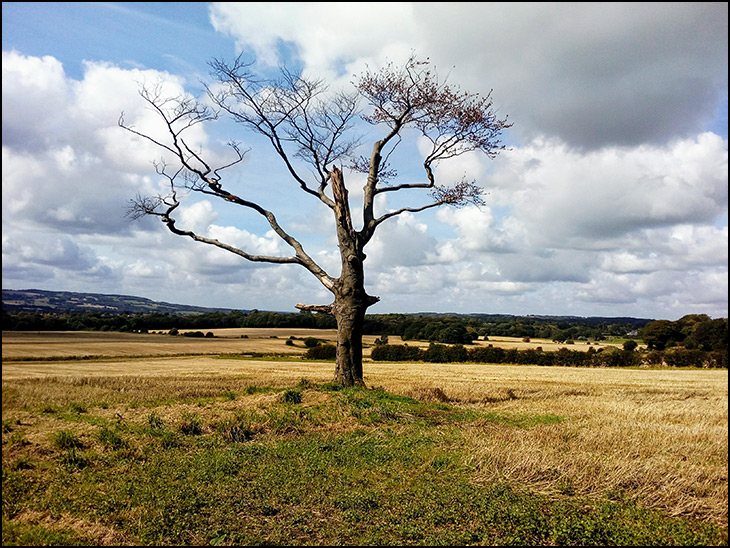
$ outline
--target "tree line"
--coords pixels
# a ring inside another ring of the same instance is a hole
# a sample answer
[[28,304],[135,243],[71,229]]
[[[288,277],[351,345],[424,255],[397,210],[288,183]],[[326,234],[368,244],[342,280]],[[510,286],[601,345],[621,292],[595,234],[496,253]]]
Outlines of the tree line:
[[[370,357],[377,361],[471,362],[546,365],[567,365],[583,367],[658,366],[727,368],[728,318],[713,319],[703,314],[687,315],[676,321],[626,318],[565,318],[474,315],[449,316],[398,314],[366,315],[364,333],[380,337]],[[328,314],[312,312],[285,313],[255,310],[205,313],[184,315],[165,313],[110,313],[92,312],[60,314],[2,310],[2,329],[22,331],[112,331],[145,333],[156,329],[176,333],[180,330],[204,330],[226,328],[297,328],[332,329],[336,327],[334,318]],[[487,340],[490,336],[531,337],[548,339],[569,344],[583,340],[601,341],[608,337],[620,337],[626,340],[623,350],[589,348],[587,352],[565,348],[555,351],[504,349],[492,346],[469,347],[476,339]],[[428,341],[432,343],[427,350],[415,346],[387,344],[388,335],[401,337],[405,341]],[[638,339],[646,344],[648,352],[637,352]]]
[[442,363],[477,363],[587,367],[637,367],[642,366],[657,367],[662,366],[708,368],[728,368],[728,355],[727,350],[706,351],[695,348],[676,347],[661,351],[640,352],[629,345],[624,345],[624,349],[614,348],[603,348],[596,350],[593,346],[586,351],[573,350],[563,347],[556,351],[544,351],[539,347],[532,349],[499,348],[492,345],[468,348],[463,345],[446,345],[432,342],[426,349],[406,344],[383,344],[375,346],[371,352],[372,361],[396,361]]
[[[608,337],[638,337],[638,329],[644,327],[650,320],[627,318],[550,318],[497,315],[439,315],[417,314],[365,315],[364,333],[372,335],[388,335],[399,336],[406,340],[423,340],[449,344],[468,344],[477,339],[492,336],[531,337],[562,341],[577,340],[602,340]],[[186,315],[156,312],[134,313],[82,312],[52,313],[8,310],[2,309],[2,329],[29,331],[76,331],[83,330],[137,332],[147,332],[151,330],[237,328],[297,328],[336,329],[336,320],[329,314],[305,311],[294,313],[287,313],[255,310],[247,311],[218,311]]]
[[[676,321],[620,318],[525,317],[521,316],[490,315],[381,314],[365,316],[364,330],[365,334],[399,336],[404,340],[420,340],[448,344],[469,344],[474,340],[497,336],[541,338],[561,342],[588,340],[600,341],[613,337],[643,340],[651,350],[661,350],[677,346],[708,351],[727,348],[727,318],[712,319],[704,314],[687,315]],[[262,328],[294,328],[335,329],[335,319],[329,314],[305,311],[292,313],[253,310],[249,311],[218,311],[185,315],[159,312],[145,313],[72,312],[60,313],[13,311],[2,309],[2,329],[29,331],[77,331],[82,330],[136,332],[177,329]]]

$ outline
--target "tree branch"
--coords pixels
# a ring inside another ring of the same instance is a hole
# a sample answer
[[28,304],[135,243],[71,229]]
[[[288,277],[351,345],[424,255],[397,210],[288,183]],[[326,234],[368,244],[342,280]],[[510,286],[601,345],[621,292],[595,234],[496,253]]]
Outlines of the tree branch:
[[[336,204],[325,192],[329,178],[326,166],[349,158],[359,143],[358,139],[348,139],[344,137],[350,129],[358,108],[355,94],[340,93],[326,100],[321,98],[327,89],[321,81],[307,79],[298,74],[282,69],[280,80],[256,80],[248,70],[249,66],[240,57],[231,65],[216,60],[210,63],[224,90],[214,94],[208,90],[212,100],[232,116],[235,120],[267,138],[293,178],[305,192],[318,197],[324,204],[333,209]],[[319,179],[317,189],[312,188],[298,172],[293,163],[295,157],[313,167]],[[294,147],[292,153],[287,151],[287,147]]]
[[[403,66],[397,69],[391,64],[376,72],[367,71],[355,84],[359,92],[367,101],[371,109],[362,119],[373,125],[384,124],[389,130],[383,140],[375,142],[369,164],[368,178],[365,188],[363,240],[367,241],[372,237],[374,228],[386,219],[405,212],[418,212],[445,204],[462,205],[469,203],[482,204],[481,191],[476,184],[462,181],[450,187],[436,187],[432,166],[439,161],[477,150],[492,158],[505,148],[498,138],[501,132],[512,125],[507,122],[507,118],[499,119],[494,112],[490,93],[485,97],[463,92],[440,81],[437,75],[428,68],[428,61],[420,62],[412,56]],[[424,164],[428,181],[421,183],[409,183],[378,187],[382,177],[382,159],[386,144],[401,133],[407,127],[415,127],[431,144],[431,150],[425,155]],[[373,205],[375,195],[407,189],[431,189],[435,202],[421,207],[400,209],[375,219]]]
[[[161,99],[159,90],[152,92],[144,87],[140,93],[163,120],[172,144],[168,144],[136,130],[125,123],[122,115],[118,125],[132,133],[149,141],[173,154],[180,163],[180,167],[172,174],[166,172],[167,166],[164,160],[155,165],[158,174],[168,179],[171,191],[169,196],[143,197],[139,196],[131,202],[127,215],[133,219],[146,215],[158,215],[173,233],[224,249],[253,262],[294,263],[302,265],[315,275],[330,291],[335,281],[304,251],[301,243],[285,231],[272,212],[254,202],[247,200],[224,189],[221,183],[221,172],[242,161],[245,154],[235,143],[228,143],[236,154],[235,160],[216,168],[211,168],[199,153],[192,150],[182,137],[182,133],[199,123],[216,119],[207,109],[186,98]],[[281,257],[251,254],[234,246],[177,227],[172,213],[180,204],[177,198],[176,181],[179,176],[188,182],[182,186],[190,190],[216,197],[252,210],[265,218],[274,232],[296,252],[293,257]],[[163,206],[168,207],[163,213],[157,209]]]
[[325,313],[329,314],[333,314],[333,310],[334,304],[326,305],[308,305],[300,303],[295,304],[295,308],[305,311],[312,311]]

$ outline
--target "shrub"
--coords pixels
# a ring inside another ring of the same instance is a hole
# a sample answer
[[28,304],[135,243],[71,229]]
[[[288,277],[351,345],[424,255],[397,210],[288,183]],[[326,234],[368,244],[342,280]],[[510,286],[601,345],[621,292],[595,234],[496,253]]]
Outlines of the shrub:
[[715,351],[707,353],[707,359],[706,366],[712,368],[728,368],[728,350],[722,351]]
[[478,363],[493,363],[495,364],[504,363],[505,357],[505,353],[504,349],[490,345],[486,347],[469,349],[469,360]]
[[305,356],[306,359],[318,360],[327,360],[336,359],[336,345],[327,344],[325,345],[320,345],[309,348],[306,353]]
[[431,343],[422,358],[424,361],[434,363],[448,363],[463,362],[467,360],[468,353],[464,346],[460,344],[448,346],[435,343]]
[[380,345],[373,348],[371,352],[371,359],[374,361],[419,361],[423,360],[423,351],[417,347],[413,347],[406,345]]
[[667,365],[674,367],[695,367],[700,368],[705,365],[706,357],[706,353],[700,350],[689,350],[682,347],[676,347],[670,351],[666,351],[664,354]]
[[309,348],[313,348],[319,346],[321,343],[319,339],[312,337],[308,337],[304,339],[304,343],[305,347]]

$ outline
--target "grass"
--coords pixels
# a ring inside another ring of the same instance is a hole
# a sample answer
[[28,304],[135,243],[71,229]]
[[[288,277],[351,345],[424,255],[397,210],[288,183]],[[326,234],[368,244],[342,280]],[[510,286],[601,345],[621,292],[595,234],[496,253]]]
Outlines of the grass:
[[[569,415],[519,413],[420,399],[379,389],[341,389],[333,384],[304,381],[288,387],[238,388],[235,400],[226,389],[195,404],[190,398],[138,401],[136,407],[108,409],[88,405],[84,414],[65,412],[51,416],[33,408],[12,413],[24,416],[3,435],[3,544],[48,545],[140,544],[145,545],[235,545],[268,544],[380,545],[384,544],[443,545],[485,544],[490,545],[726,545],[727,527],[699,517],[683,517],[647,507],[631,493],[584,496],[576,483],[556,469],[552,493],[542,492],[525,480],[485,476],[484,438],[532,440],[552,436],[574,419]],[[25,445],[11,444],[5,438],[22,430],[33,441]],[[38,436],[44,428],[54,428],[47,437]]]
[[464,364],[366,364],[367,389],[344,389],[331,383],[333,364],[197,357],[193,358],[129,358],[94,364],[87,360],[44,362],[45,373],[31,365],[3,375],[3,545],[233,545],[264,544],[311,545],[727,545],[727,371],[595,370]]

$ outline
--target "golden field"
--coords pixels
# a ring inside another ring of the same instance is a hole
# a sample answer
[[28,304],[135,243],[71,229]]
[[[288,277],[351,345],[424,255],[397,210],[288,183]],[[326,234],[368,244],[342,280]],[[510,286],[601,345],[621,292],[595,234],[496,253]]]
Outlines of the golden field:
[[[285,328],[231,328],[224,329],[200,330],[206,333],[210,330],[215,336],[211,338],[187,337],[153,333],[146,334],[132,333],[82,331],[78,332],[3,332],[3,358],[13,360],[34,358],[73,357],[165,356],[187,354],[253,353],[283,353],[301,356],[306,350],[301,340],[310,337],[336,343],[336,329],[328,330]],[[475,346],[493,345],[498,347],[523,349],[541,347],[546,351],[558,350],[561,346],[573,350],[586,351],[590,348],[598,349],[611,346],[620,348],[621,344],[598,342],[592,343],[580,342],[569,346],[544,339],[533,339],[526,343],[522,339],[507,337],[492,337],[487,341],[475,341]],[[367,334],[363,339],[364,357],[367,358],[377,336]],[[404,341],[410,346],[428,347],[428,343],[421,341]],[[392,344],[405,344],[399,336],[391,336],[388,341]],[[286,340],[295,336],[294,346],[286,345]]]
[[[477,482],[505,480],[535,492],[601,497],[619,493],[642,504],[678,516],[689,516],[727,527],[728,486],[728,370],[606,369],[471,364],[385,363],[365,361],[366,385],[421,399],[434,399],[458,406],[488,410],[512,418],[553,415],[561,420],[535,428],[522,428],[491,422],[475,423],[463,434]],[[242,329],[238,330],[213,330],[217,337],[210,339],[151,334],[99,333],[3,333],[3,415],[44,430],[44,421],[54,420],[32,410],[44,405],[64,405],[80,401],[105,401],[105,414],[118,413],[131,421],[149,411],[130,405],[130,401],[149,401],[175,394],[220,394],[222,389],[239,391],[248,386],[292,386],[304,379],[317,383],[331,381],[335,364],[305,361],[296,356],[306,350],[300,339],[310,336],[334,341],[335,331],[283,329]],[[291,357],[244,359],[219,355],[248,353],[291,353]],[[527,344],[517,340],[505,341],[490,340],[487,344]],[[198,412],[214,414],[221,411],[210,405]],[[530,345],[552,348],[544,341],[531,341]],[[284,343],[290,336],[298,337],[293,347]],[[371,345],[375,337],[366,337],[365,343]],[[173,404],[166,413],[177,412]]]

